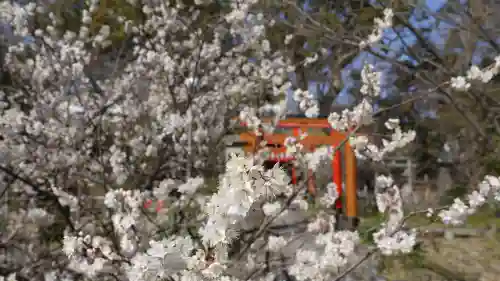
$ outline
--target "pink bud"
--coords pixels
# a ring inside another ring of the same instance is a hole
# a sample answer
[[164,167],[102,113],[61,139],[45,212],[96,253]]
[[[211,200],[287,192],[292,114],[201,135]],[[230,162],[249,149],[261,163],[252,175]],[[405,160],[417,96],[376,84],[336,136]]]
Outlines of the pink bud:
[[151,207],[152,203],[152,201],[153,200],[149,199],[144,203],[144,208],[146,208],[146,209],[150,207]]
[[156,211],[159,212],[163,206],[163,201],[161,200],[159,200],[156,207]]

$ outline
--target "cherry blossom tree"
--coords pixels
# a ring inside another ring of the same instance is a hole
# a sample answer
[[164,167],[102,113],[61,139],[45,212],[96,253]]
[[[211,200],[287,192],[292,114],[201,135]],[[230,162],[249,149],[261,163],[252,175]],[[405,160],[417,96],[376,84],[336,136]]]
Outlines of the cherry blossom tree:
[[[360,263],[355,254],[361,242],[357,231],[335,231],[335,218],[330,209],[338,197],[335,186],[329,184],[318,200],[319,210],[308,214],[309,204],[298,196],[307,187],[305,182],[290,186],[286,173],[277,166],[265,171],[260,153],[251,157],[235,156],[227,161],[216,190],[208,189],[201,171],[219,155],[210,149],[225,135],[236,112],[256,132],[272,130],[261,123],[254,100],[257,95],[284,96],[291,89],[288,75],[295,67],[276,50],[272,50],[265,34],[267,25],[272,25],[262,13],[253,13],[256,0],[228,1],[229,7],[203,28],[194,23],[207,1],[196,1],[189,11],[164,1],[129,1],[147,16],[141,24],[122,17],[115,18],[132,42],[133,59],[110,69],[105,78],[96,78],[92,70],[104,63],[99,55],[111,44],[109,26],[101,25],[98,32],[89,32],[99,1],[85,1],[78,32],[61,29],[61,20],[43,5],[0,3],[0,18],[10,25],[18,41],[9,45],[3,66],[13,78],[13,84],[1,88],[0,141],[2,185],[14,202],[6,215],[6,227],[0,238],[0,273],[10,280],[235,280],[273,280],[276,268],[284,267],[299,280],[339,280]],[[354,134],[359,128],[372,122],[376,113],[373,105],[380,93],[380,75],[368,64],[363,71],[363,100],[352,109],[328,117],[332,127],[346,133],[358,156],[380,161],[386,155],[412,141],[416,135],[413,131],[403,132],[397,119],[388,119],[385,126],[394,133],[379,147]],[[416,232],[405,228],[405,220],[399,190],[390,177],[378,177],[377,182],[377,204],[388,219],[374,235],[374,244],[368,255],[377,252],[387,255],[411,252],[416,242]],[[451,207],[443,207],[437,215],[446,222],[457,224],[484,203],[490,194],[498,195],[500,180],[494,177],[489,177],[464,201],[457,199]],[[285,143],[289,154],[295,155],[299,170],[316,169],[320,160],[331,157],[331,150],[322,149],[306,154],[297,139],[289,138]],[[392,10],[386,9],[375,21],[373,34],[358,44],[361,49],[378,42],[384,29],[392,24]],[[308,91],[294,90],[294,97],[307,115],[316,116],[319,106]],[[306,229],[298,233],[280,234],[274,231],[301,212],[305,214]],[[164,207],[156,212],[143,208],[143,202],[152,198],[162,201]],[[42,30],[32,24],[35,17],[47,17],[53,23]],[[305,236],[309,238],[291,254],[284,254],[287,247]],[[277,120],[286,112],[285,101],[272,106]],[[450,86],[464,88],[468,83],[457,77]],[[298,63],[315,63],[314,57]],[[498,66],[489,68],[496,74]]]

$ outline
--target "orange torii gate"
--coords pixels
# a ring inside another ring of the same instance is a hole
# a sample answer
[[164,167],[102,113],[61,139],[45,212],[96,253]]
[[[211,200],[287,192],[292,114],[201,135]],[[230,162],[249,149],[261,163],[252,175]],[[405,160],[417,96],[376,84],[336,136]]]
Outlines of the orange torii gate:
[[[265,135],[258,137],[255,133],[247,131],[240,134],[240,140],[246,143],[243,148],[246,153],[255,153],[259,142],[263,140],[266,142],[269,152],[268,160],[270,161],[283,163],[292,161],[295,159],[286,153],[286,149],[283,144],[286,138],[291,136],[297,138],[297,141],[301,143],[306,151],[314,151],[317,147],[327,145],[332,149],[340,145],[349,135],[333,130],[326,119],[292,118],[287,118],[277,122],[275,132],[270,135]],[[344,154],[344,167],[345,171],[342,170],[342,157],[339,149],[335,153],[332,162],[332,168],[333,182],[337,185],[337,190],[339,195],[343,194],[345,199],[344,211],[340,198],[336,203],[336,209],[346,215],[347,219],[351,220],[357,218],[357,194],[356,173],[357,169],[355,155],[348,141],[344,144],[343,150]],[[309,192],[313,195],[316,193],[312,171],[309,171],[308,179],[309,181]],[[296,184],[295,168],[292,168],[292,183]],[[345,177],[345,189],[342,193],[342,186],[343,182],[342,175],[344,171]],[[301,140],[299,138],[302,133],[307,133],[307,136]],[[270,122],[270,119],[264,119],[263,123]],[[283,130],[288,131],[283,134]],[[241,125],[246,126],[242,122]]]

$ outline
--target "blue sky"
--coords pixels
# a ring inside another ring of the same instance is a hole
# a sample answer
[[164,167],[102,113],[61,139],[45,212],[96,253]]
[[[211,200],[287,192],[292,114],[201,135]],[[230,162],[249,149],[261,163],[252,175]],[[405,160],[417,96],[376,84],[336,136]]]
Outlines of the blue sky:
[[426,4],[431,10],[435,11],[442,7],[447,1],[448,0],[426,0]]
[[[343,80],[347,87],[338,95],[336,102],[340,104],[346,104],[350,103],[352,98],[349,97],[347,88],[351,86],[354,86],[348,75],[349,71],[362,69],[361,68],[365,62],[374,63],[377,68],[376,60],[370,55],[366,53],[361,53],[343,72]],[[432,41],[437,45],[441,45],[444,41],[443,33],[446,33],[447,26],[441,22],[439,28],[433,31],[430,36]],[[424,5],[433,12],[439,10],[448,0],[426,0],[421,2]],[[414,44],[415,40],[414,36],[407,32],[403,32],[403,39],[407,46]],[[416,26],[419,27],[435,23],[433,18],[423,22],[418,22],[414,17],[409,20]],[[403,47],[402,41],[396,40],[390,46],[394,51]],[[316,93],[317,86],[317,82],[309,82],[309,91],[312,93]],[[392,30],[388,30],[384,33],[387,37],[394,38],[395,34]],[[293,101],[289,102],[289,108],[293,110],[297,109]],[[324,85],[320,85],[322,89],[328,89]]]

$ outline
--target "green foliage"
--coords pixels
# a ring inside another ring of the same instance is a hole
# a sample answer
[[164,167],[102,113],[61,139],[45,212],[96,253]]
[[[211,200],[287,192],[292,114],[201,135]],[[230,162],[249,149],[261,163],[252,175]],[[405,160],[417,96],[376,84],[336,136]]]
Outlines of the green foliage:
[[[483,163],[484,163],[486,170],[486,174],[500,175],[500,160],[495,152],[490,154],[488,154],[484,155]],[[491,142],[492,146],[496,148],[500,147],[500,136],[497,135],[493,133],[491,133],[489,137]]]
[[[90,25],[90,35],[96,35],[103,25],[109,25],[111,30],[110,39],[115,46],[125,40],[127,36],[124,30],[124,24],[118,20],[120,18],[136,24],[142,23],[145,18],[140,5],[132,5],[125,0],[101,0],[97,9],[92,15],[92,21]],[[88,8],[88,6],[83,6],[80,0],[70,0],[66,1],[58,0],[49,7],[49,12],[54,13],[59,22],[56,27],[60,30],[66,30],[78,32],[81,26],[83,8]],[[218,19],[218,15],[229,8],[228,1],[222,0],[201,7],[201,13],[197,20],[193,26],[206,27],[211,22]],[[49,25],[53,24],[52,20],[48,17],[44,15],[36,17],[37,28],[44,29]],[[194,5],[194,1],[183,1],[184,7],[181,9],[180,14],[192,14],[192,8]],[[175,5],[177,1],[173,0],[169,0],[171,5]],[[195,7],[200,8],[200,6]]]
[[216,177],[211,177],[213,178],[209,178],[205,179],[205,184],[204,186],[200,188],[200,193],[203,194],[208,195],[217,192],[219,183],[219,179]]
[[384,256],[379,264],[379,271],[388,271],[394,268],[396,263],[400,268],[406,269],[415,268],[423,268],[426,264],[426,256],[421,244],[420,243],[415,246],[414,251],[408,254],[400,255],[388,256]]
[[454,187],[447,191],[441,199],[441,203],[445,205],[452,204],[454,199],[458,197],[461,198],[463,198],[469,191],[467,187],[462,185],[458,185]]
[[358,232],[360,236],[362,242],[368,244],[373,244],[373,234],[377,231],[379,230],[380,225],[384,220],[384,218],[382,214],[378,213],[374,215],[369,217],[363,217],[361,218],[361,222],[358,228]]
[[49,244],[56,243],[58,243],[63,240],[64,236],[64,231],[67,226],[66,222],[61,218],[60,217],[55,220],[55,223],[50,226],[50,228],[40,228],[40,234],[41,240]]
[[474,214],[468,217],[466,224],[470,227],[479,228],[486,227],[492,224],[500,225],[500,219],[497,215],[498,209],[499,211],[498,205],[493,205],[487,204],[481,208]]
[[8,222],[6,216],[7,215],[2,214],[3,218],[0,221],[0,231],[1,233],[5,233],[7,230]]
[[371,7],[365,7],[359,10],[358,13],[358,19],[362,22],[366,22],[368,25],[368,23],[372,25],[373,24],[373,20],[376,16],[377,18],[377,11],[375,8],[370,6]]
[[[107,25],[111,27],[111,31],[110,38],[113,43],[118,43],[123,41],[126,37],[123,24],[118,21],[118,17],[137,23],[141,22],[144,18],[141,9],[128,3],[126,0],[101,0],[97,10],[92,14],[92,21],[90,25],[90,35],[95,35],[103,25]],[[82,23],[82,12],[83,8],[89,8],[82,4],[80,0],[71,0],[67,1],[59,0],[49,7],[49,13],[53,13],[57,19],[57,24],[55,27],[62,31],[69,31],[78,32]],[[38,15],[35,19],[37,28],[44,29],[48,26],[53,24],[52,20],[48,17],[44,15]]]
[[320,10],[321,17],[326,25],[330,27],[335,30],[336,29],[338,29],[342,24],[338,17],[335,13],[332,13],[323,8],[323,9]]

